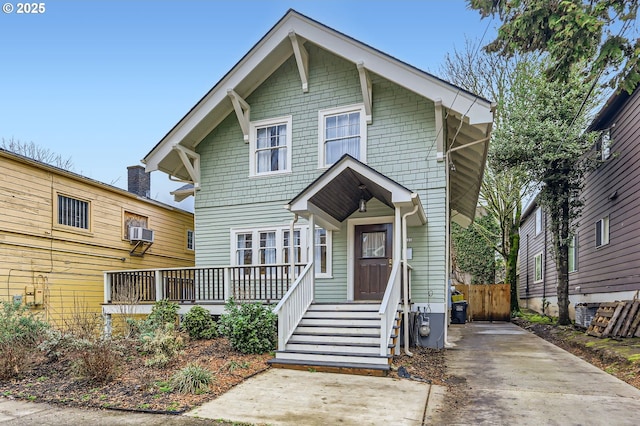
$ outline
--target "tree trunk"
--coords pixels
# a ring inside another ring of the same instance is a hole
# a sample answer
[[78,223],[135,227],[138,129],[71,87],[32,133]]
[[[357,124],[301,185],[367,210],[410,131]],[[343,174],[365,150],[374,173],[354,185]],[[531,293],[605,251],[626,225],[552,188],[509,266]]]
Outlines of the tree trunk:
[[553,244],[554,246],[557,277],[558,325],[570,325],[571,321],[569,315],[569,287],[568,276],[569,222],[570,201],[566,187],[563,187],[561,194],[557,199],[559,200],[557,212],[557,217],[552,219]]
[[521,213],[521,205],[519,202],[516,207],[515,216],[513,220],[509,234],[509,251],[508,258],[506,262],[506,282],[510,284],[511,305],[510,306],[511,312],[518,312],[519,310],[518,290],[517,273],[517,269],[519,246],[520,241],[519,228]]

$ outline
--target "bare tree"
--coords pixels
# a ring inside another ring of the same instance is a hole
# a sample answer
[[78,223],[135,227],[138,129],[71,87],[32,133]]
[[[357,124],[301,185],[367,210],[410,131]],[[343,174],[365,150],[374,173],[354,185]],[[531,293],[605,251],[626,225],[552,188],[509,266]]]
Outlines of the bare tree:
[[38,161],[52,165],[65,170],[73,171],[73,163],[71,157],[65,158],[47,148],[39,146],[33,142],[22,142],[13,138],[9,139],[9,140],[2,138],[0,146],[3,149],[32,159]]
[[[516,275],[519,245],[519,225],[522,208],[522,200],[529,186],[527,177],[512,167],[508,170],[494,165],[492,147],[495,141],[496,133],[494,132],[490,146],[489,157],[481,187],[479,203],[498,224],[493,230],[476,222],[472,225],[503,258],[505,267],[505,282],[511,285],[511,311],[519,310]],[[440,68],[440,74],[447,80],[464,89],[496,102],[497,106],[494,112],[494,125],[496,129],[509,124],[509,113],[503,109],[517,71],[519,62],[536,61],[532,55],[508,58],[495,54],[486,53],[471,41],[467,39],[463,50],[454,49],[453,53],[446,56],[444,65]]]

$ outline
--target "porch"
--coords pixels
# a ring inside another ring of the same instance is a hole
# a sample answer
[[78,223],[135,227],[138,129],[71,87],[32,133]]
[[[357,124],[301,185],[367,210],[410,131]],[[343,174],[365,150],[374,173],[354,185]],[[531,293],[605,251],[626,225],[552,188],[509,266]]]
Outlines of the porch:
[[[314,303],[313,264],[301,265],[278,264],[210,267],[168,268],[141,270],[108,271],[104,273],[104,302],[101,309],[110,331],[111,317],[115,315],[150,314],[155,301],[168,300],[179,304],[179,314],[184,315],[195,305],[203,307],[213,315],[223,314],[228,299],[232,298],[238,303],[260,302],[271,305],[278,316],[278,349],[271,363],[274,367],[306,369],[312,367],[319,371],[352,372],[369,375],[384,375],[388,371],[393,355],[399,354],[400,344],[401,296],[410,289],[411,267],[402,268],[400,261],[394,263],[383,299],[379,301],[333,303]],[[405,272],[407,286],[403,285]]]
[[267,304],[275,304],[281,300],[293,283],[294,274],[299,273],[305,265],[277,264],[269,265],[253,265],[210,267],[164,268],[157,269],[108,271],[104,272],[104,302],[102,306],[103,314],[108,315],[125,313],[138,314],[149,314],[156,301],[167,300],[180,304],[179,314],[184,314],[196,304],[206,309],[213,315],[223,314],[226,301],[231,297],[238,303],[261,302]]

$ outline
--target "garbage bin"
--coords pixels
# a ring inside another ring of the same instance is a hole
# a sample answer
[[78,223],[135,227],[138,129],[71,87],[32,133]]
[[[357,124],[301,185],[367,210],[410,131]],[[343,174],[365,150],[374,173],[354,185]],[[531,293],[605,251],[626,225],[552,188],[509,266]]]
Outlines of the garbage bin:
[[467,307],[468,303],[464,300],[462,301],[455,302],[452,304],[451,323],[454,324],[465,324],[467,315]]

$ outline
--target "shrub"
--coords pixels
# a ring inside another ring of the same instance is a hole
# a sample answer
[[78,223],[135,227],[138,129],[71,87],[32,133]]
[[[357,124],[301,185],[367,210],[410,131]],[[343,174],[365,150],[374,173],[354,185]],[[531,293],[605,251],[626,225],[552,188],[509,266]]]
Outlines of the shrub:
[[191,338],[196,339],[211,339],[217,337],[217,326],[215,322],[208,311],[200,306],[195,306],[190,309],[184,317],[182,325]]
[[260,303],[235,304],[233,299],[229,299],[225,307],[225,312],[221,317],[219,323],[219,333],[229,338],[232,348],[243,353],[250,354],[264,353],[275,349],[277,340],[277,315],[272,312],[271,308]]
[[178,314],[179,306],[177,303],[164,299],[154,303],[151,313],[144,319],[137,319],[129,317],[124,318],[126,326],[126,337],[141,338],[146,335],[150,335],[155,334],[156,330],[164,328],[167,323],[175,326]]
[[177,318],[177,313],[179,309],[179,305],[166,299],[155,302],[151,312],[147,319],[145,320],[148,326],[154,329],[163,328],[167,324],[171,324],[175,325]]
[[19,304],[7,302],[0,302],[0,342],[6,342],[20,340],[29,343],[36,343],[40,338],[41,332],[48,328],[48,324],[40,320],[37,316],[30,312],[28,307]]
[[28,307],[8,302],[0,302],[0,378],[5,379],[17,376],[21,373],[30,369],[40,355],[37,349],[38,344],[41,340],[43,332],[48,329],[48,324],[40,320],[30,312]]
[[166,323],[164,327],[158,328],[151,333],[145,334],[141,336],[142,344],[142,350],[146,353],[152,356],[146,361],[145,365],[162,367],[167,365],[174,357],[178,355],[184,346],[184,342],[182,338],[176,331],[172,323]]
[[89,340],[81,339],[77,339],[74,344],[76,348],[74,356],[75,359],[72,365],[72,369],[78,376],[86,378],[92,381],[103,383],[111,381],[117,377],[119,373],[121,364],[120,363],[122,353],[115,342],[109,339]]
[[195,364],[190,364],[185,367],[174,374],[171,379],[171,383],[176,390],[181,393],[194,393],[198,394],[207,392],[211,383],[213,382],[214,378],[211,372],[205,368]]

